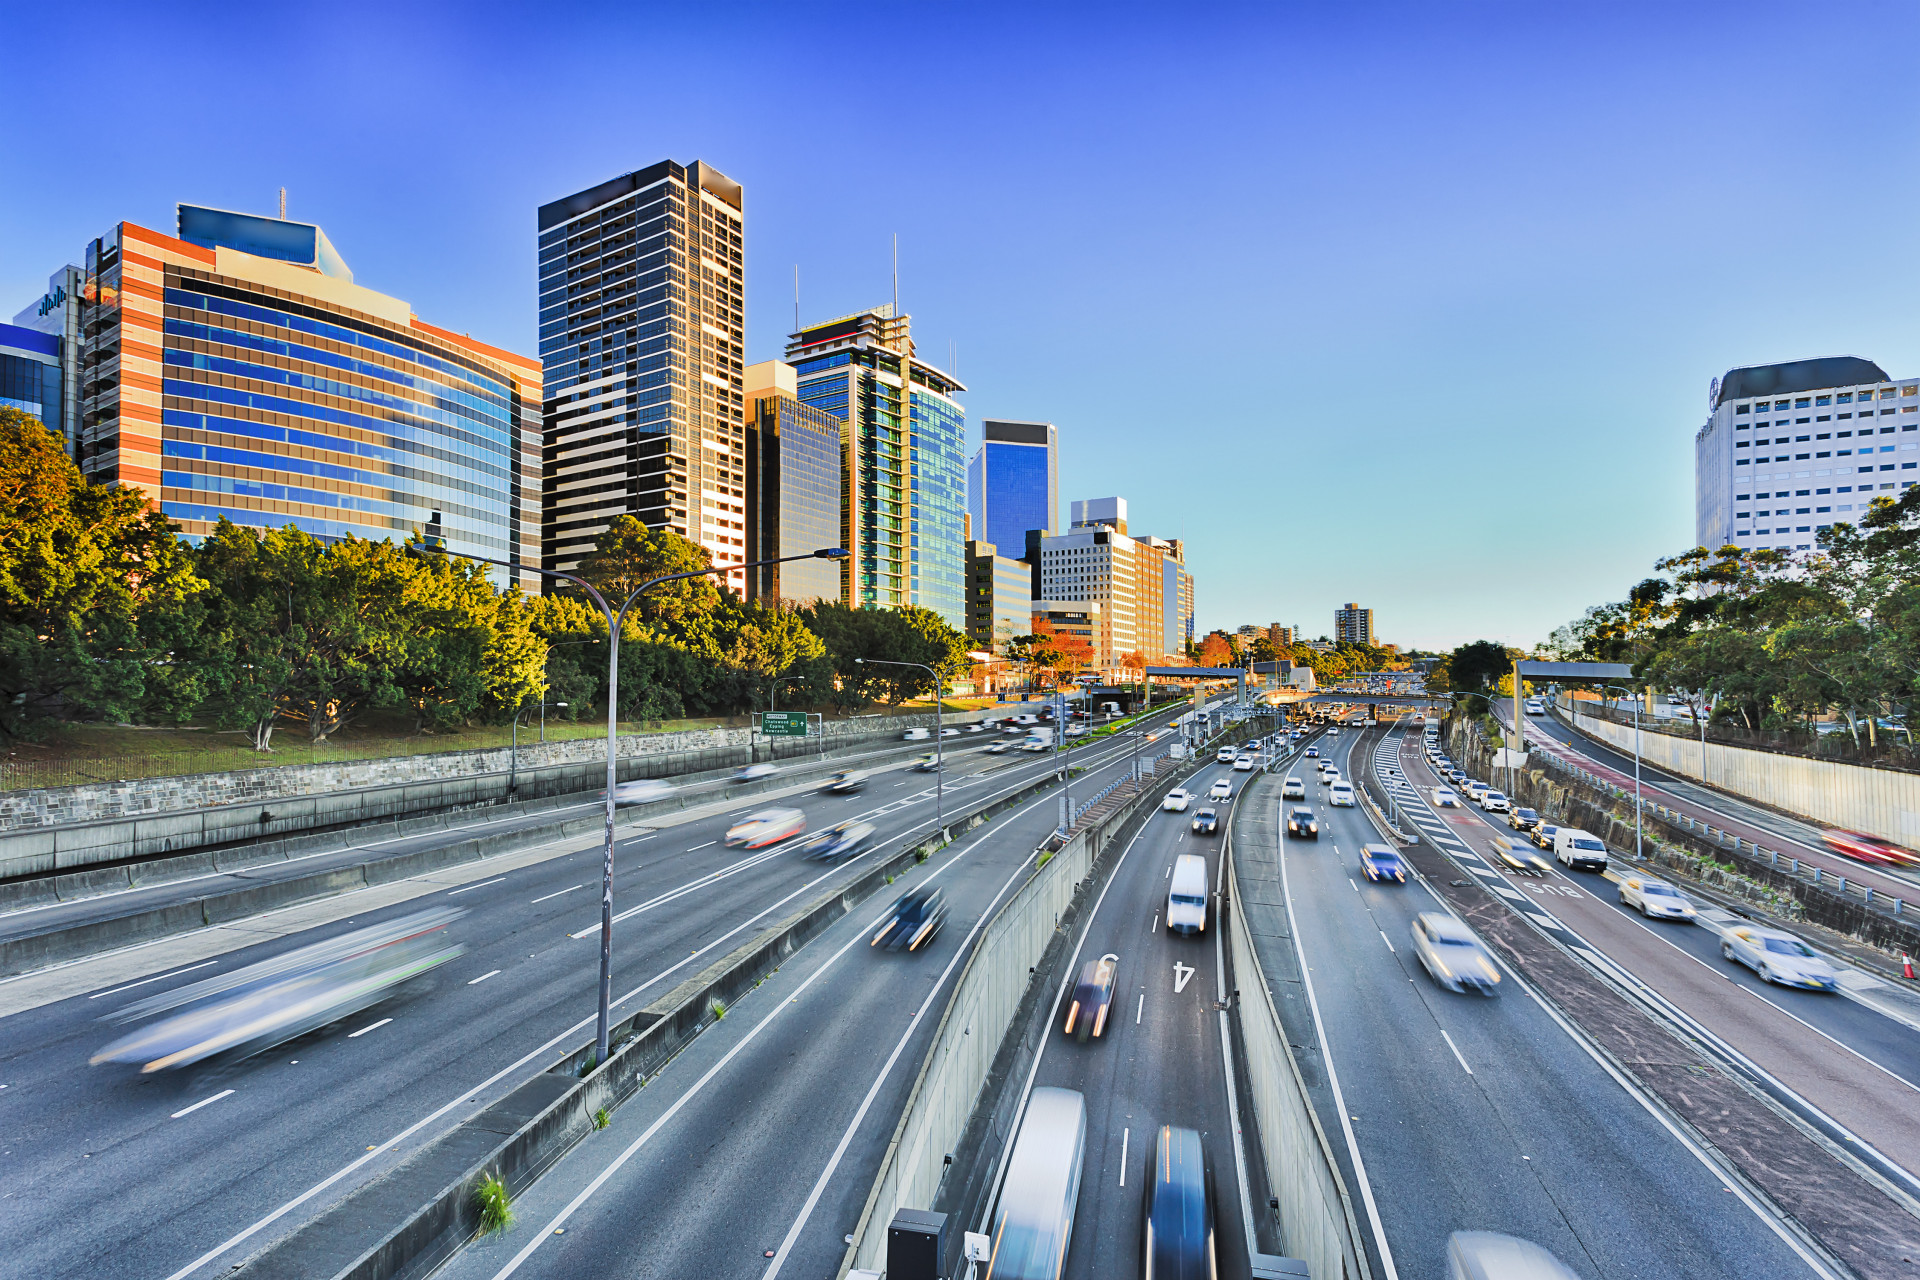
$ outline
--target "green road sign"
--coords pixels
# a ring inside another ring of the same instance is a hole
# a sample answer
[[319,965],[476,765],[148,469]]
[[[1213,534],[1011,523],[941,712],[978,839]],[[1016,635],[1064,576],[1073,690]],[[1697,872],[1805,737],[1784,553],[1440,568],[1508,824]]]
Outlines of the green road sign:
[[807,737],[807,715],[803,712],[761,712],[761,731],[769,737],[779,736],[798,737]]

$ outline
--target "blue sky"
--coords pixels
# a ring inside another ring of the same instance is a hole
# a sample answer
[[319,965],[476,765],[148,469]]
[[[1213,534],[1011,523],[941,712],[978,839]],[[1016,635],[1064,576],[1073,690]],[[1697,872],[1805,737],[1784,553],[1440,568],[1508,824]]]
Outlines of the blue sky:
[[1281,620],[1320,635],[1343,600],[1372,605],[1382,639],[1434,648],[1482,637],[1531,644],[1692,540],[1692,446],[1710,379],[1733,366],[1833,354],[1865,355],[1899,377],[1919,372],[1913,262],[1920,229],[1919,117],[1907,69],[1920,9],[1897,4],[654,5],[140,5],[109,2],[13,10],[2,60],[15,88],[0,149],[11,197],[0,204],[0,316],[37,298],[48,274],[118,218],[170,230],[176,200],[270,213],[284,184],[291,216],[321,223],[362,283],[409,300],[422,318],[530,354],[534,345],[534,207],[660,157],[706,160],[746,186],[749,359],[775,356],[792,319],[796,262],[808,321],[888,299],[891,236],[899,234],[902,299],[927,357],[956,357],[975,438],[985,416],[1054,420],[1063,439],[1062,498],[1125,495],[1135,530],[1187,539],[1202,628]]

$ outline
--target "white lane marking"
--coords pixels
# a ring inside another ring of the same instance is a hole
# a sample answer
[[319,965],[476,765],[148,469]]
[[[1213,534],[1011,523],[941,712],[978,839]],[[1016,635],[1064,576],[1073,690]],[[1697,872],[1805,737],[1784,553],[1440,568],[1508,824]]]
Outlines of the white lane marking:
[[1390,952],[1397,954],[1393,945],[1387,935],[1381,929],[1380,934],[1383,941],[1387,946]]
[[466,985],[475,985],[499,974],[501,970],[496,969],[470,980]]
[[1466,1073],[1471,1076],[1473,1073],[1471,1068],[1467,1063],[1448,1033],[1443,1028],[1441,1033],[1448,1046]]
[[1119,1181],[1119,1187],[1124,1188],[1126,1184],[1126,1176],[1127,1158],[1130,1136],[1130,1127],[1123,1127],[1123,1145],[1120,1163],[1121,1167]]
[[1153,917],[1153,921],[1150,927],[1150,934],[1157,933],[1158,913],[1156,910]]
[[584,887],[582,884],[577,884],[568,888],[531,900],[530,905],[534,905],[565,894]]
[[218,964],[218,959],[141,980],[104,991],[89,995],[88,999],[101,998],[193,971]]
[[171,1118],[180,1118],[233,1094],[236,1090],[229,1088],[171,1114]]
[[349,1034],[348,1038],[356,1038],[390,1023],[394,1020],[390,1017],[385,1018]]
[[687,852],[697,851],[713,845],[718,841],[709,841],[692,847],[687,850]]
[[1144,1006],[1144,991],[1139,998],[1136,1014],[1136,1025],[1140,1024]]
[[[264,1215],[169,1275],[165,1280],[184,1280],[213,1260],[233,1249],[430,1125],[518,1071],[593,1024],[595,1018],[590,1015],[565,1028],[471,1088],[462,1092],[404,1129]],[[687,957],[674,963],[611,1002],[616,1009],[694,962],[702,955],[722,948],[727,942],[845,868],[825,872],[760,910]],[[1011,778],[1001,797],[1028,784],[1019,778]],[[903,838],[933,824],[925,820],[901,832]],[[843,865],[852,866],[868,856],[862,852]],[[1116,751],[1108,759],[1108,763],[1124,753]],[[1,986],[19,978],[0,979]],[[1058,995],[1053,1015],[1058,1014]]]
[[1355,892],[1359,892],[1357,884],[1350,876],[1349,879],[1350,886],[1354,889]]
[[448,892],[446,896],[453,896],[479,888],[502,882],[506,879],[505,875],[493,879],[465,886]]
[[1195,967],[1186,966],[1177,961],[1173,964],[1174,976],[1174,992],[1178,994],[1183,992],[1185,987],[1197,971]]

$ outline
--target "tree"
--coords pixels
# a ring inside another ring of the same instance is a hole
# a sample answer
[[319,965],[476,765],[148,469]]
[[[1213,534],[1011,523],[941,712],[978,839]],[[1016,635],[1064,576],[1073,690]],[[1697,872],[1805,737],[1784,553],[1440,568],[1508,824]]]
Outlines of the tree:
[[1209,633],[1201,643],[1197,657],[1199,665],[1207,667],[1227,667],[1237,665],[1231,642],[1224,632],[1218,630]]
[[[597,537],[595,550],[581,560],[578,574],[597,588],[616,612],[629,594],[649,581],[667,575],[698,572],[713,567],[710,553],[703,547],[667,529],[651,530],[634,516],[622,515]],[[648,621],[686,625],[703,616],[710,616],[719,607],[722,590],[711,575],[662,584],[637,601],[629,616],[637,615]]]

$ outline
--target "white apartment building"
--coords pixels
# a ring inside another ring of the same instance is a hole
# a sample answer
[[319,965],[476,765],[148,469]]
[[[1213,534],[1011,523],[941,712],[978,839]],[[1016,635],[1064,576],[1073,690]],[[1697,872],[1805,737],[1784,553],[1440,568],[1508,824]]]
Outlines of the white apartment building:
[[1186,632],[1192,612],[1192,584],[1182,565],[1183,553],[1180,542],[1128,536],[1125,499],[1115,497],[1072,502],[1069,530],[1040,540],[1040,597],[1048,601],[1082,601],[1097,607],[1095,658],[1102,672],[1116,672],[1124,654],[1138,652],[1151,664],[1180,651],[1167,637]]
[[1893,496],[1920,480],[1920,379],[1891,379],[1872,361],[1846,356],[1736,369],[1714,382],[1710,390],[1711,417],[1696,435],[1696,540],[1712,549],[1727,545],[1801,552],[1815,548],[1818,531],[1832,524],[1849,522],[1878,495]]

